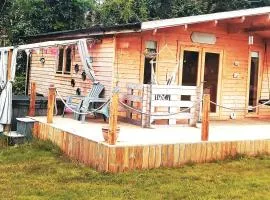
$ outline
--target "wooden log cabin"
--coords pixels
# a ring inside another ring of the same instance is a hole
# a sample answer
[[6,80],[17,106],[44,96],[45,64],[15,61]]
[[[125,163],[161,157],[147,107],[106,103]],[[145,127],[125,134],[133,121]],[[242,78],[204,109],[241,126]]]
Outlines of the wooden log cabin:
[[[186,87],[196,87],[198,92],[193,102],[198,101],[202,89],[209,88],[212,101],[225,107],[221,107],[211,104],[210,120],[223,120],[234,118],[241,119],[247,117],[265,117],[270,116],[270,106],[264,105],[257,108],[251,107],[258,105],[260,100],[270,98],[270,7],[258,8],[187,17],[152,21],[107,27],[96,27],[80,30],[57,32],[32,36],[28,38],[31,43],[56,40],[87,38],[89,53],[93,61],[94,70],[97,78],[106,88],[105,94],[107,98],[116,84],[121,88],[121,99],[135,108],[143,111],[156,112],[153,108],[144,109],[144,104],[152,104],[143,97],[149,93],[149,87],[151,86],[150,96],[156,87],[160,86],[167,102],[172,101],[172,98],[166,99],[168,93],[168,89],[178,89],[183,92]],[[37,82],[37,92],[42,94],[47,95],[49,85],[53,83],[64,96],[73,95],[80,90],[83,95],[87,94],[92,84],[90,80],[83,80],[83,70],[76,47],[71,45],[34,49],[31,54],[28,82]],[[130,118],[139,119],[138,114],[124,112],[121,108],[121,115]],[[189,100],[185,93],[181,93],[180,101]],[[179,110],[170,108],[170,113]],[[174,108],[177,104],[170,103]],[[128,96],[132,99],[127,99],[123,96]],[[190,105],[182,103],[183,107]],[[173,76],[173,83],[168,83],[172,80]],[[197,120],[199,114],[195,115]],[[43,63],[41,58],[45,58]]]

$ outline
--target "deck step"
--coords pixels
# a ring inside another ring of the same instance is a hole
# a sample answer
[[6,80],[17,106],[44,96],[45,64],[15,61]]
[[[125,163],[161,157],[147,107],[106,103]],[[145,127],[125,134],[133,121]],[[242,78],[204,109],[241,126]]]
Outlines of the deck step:
[[8,141],[8,145],[15,146],[13,145],[19,144],[23,144],[25,141],[25,136],[15,131],[10,131],[12,132],[4,132],[3,135],[7,137]]

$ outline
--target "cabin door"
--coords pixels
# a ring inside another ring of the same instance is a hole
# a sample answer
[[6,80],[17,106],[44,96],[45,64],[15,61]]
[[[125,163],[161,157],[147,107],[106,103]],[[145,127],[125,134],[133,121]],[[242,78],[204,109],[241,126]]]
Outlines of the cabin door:
[[258,95],[259,89],[258,91],[259,81],[259,60],[260,62],[259,56],[260,58],[259,52],[255,51],[252,51],[250,57],[249,71],[249,75],[248,95],[248,114],[251,115],[256,114],[257,112],[257,108],[252,108],[258,104]]
[[[210,92],[210,100],[215,103],[220,104],[220,89],[221,83],[220,85],[221,76],[222,56],[223,56],[221,51],[210,51],[212,50],[203,49],[202,52],[202,59],[201,80],[202,85],[203,83],[203,88],[204,90],[208,89]],[[219,116],[219,107],[214,104],[210,104],[210,108],[211,116]]]
[[[183,48],[181,51],[180,58],[181,74],[179,77],[179,81],[180,85],[187,86],[197,86],[203,89],[210,89],[210,100],[219,104],[220,104],[221,68],[223,55],[222,51],[214,51],[210,49],[200,48]],[[210,111],[211,111],[210,116],[217,117],[219,116],[219,107],[215,106],[216,105],[211,104]]]

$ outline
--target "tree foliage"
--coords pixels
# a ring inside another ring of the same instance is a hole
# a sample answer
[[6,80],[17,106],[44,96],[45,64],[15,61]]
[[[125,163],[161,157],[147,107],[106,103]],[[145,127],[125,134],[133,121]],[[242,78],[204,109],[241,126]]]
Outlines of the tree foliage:
[[5,15],[1,16],[0,23],[2,32],[5,32],[8,36],[11,42],[16,44],[21,42],[20,38],[23,38],[24,36],[33,35],[40,33],[44,33],[54,31],[59,31],[64,30],[81,28],[85,27],[85,15],[87,11],[92,9],[94,4],[94,0],[12,0],[4,5]]
[[91,16],[91,20],[89,24],[104,24],[109,25],[135,22],[148,20],[153,19],[161,19],[194,15],[226,11],[249,8],[256,7],[266,6],[270,5],[270,0],[260,0],[256,1],[244,0],[232,0],[228,1],[224,0],[104,0],[102,4],[98,5],[96,11],[93,13],[95,17]]

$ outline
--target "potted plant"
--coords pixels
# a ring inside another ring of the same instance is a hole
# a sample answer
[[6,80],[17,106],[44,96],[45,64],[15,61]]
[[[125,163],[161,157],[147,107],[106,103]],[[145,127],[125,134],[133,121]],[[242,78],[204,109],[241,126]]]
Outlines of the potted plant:
[[[103,139],[104,137],[105,142],[108,142],[109,138],[109,125],[105,125],[107,126],[103,126],[102,129]],[[120,127],[117,127],[116,134],[115,139],[116,137],[116,141],[119,135],[120,129]]]

